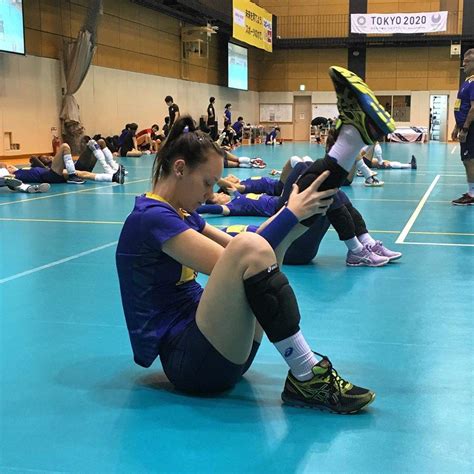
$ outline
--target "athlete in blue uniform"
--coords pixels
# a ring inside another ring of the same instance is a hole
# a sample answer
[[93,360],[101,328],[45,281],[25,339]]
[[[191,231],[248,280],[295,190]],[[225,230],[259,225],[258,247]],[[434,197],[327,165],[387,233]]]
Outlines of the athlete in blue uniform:
[[196,211],[200,214],[210,214],[230,216],[253,216],[270,217],[274,215],[278,209],[279,197],[275,196],[269,196],[265,194],[256,194],[252,193],[242,194],[235,190],[232,197],[223,193],[214,193],[214,196],[205,204],[198,207]]
[[466,173],[468,187],[467,192],[457,199],[451,202],[455,205],[474,205],[474,48],[467,50],[463,59],[463,65],[464,71],[467,76],[458,93],[454,109],[456,125],[452,133],[452,140],[459,139],[460,145],[461,157]]
[[259,194],[266,194],[270,196],[279,196],[283,189],[283,184],[282,180],[260,176],[256,176],[241,180],[232,175],[229,175],[219,180],[218,184],[224,192],[229,188],[235,187],[238,192],[242,194],[250,193]]
[[[123,305],[136,361],[148,367],[159,354],[167,376],[177,388],[193,392],[210,392],[232,388],[250,364],[264,331],[290,368],[281,398],[288,404],[325,409],[340,413],[356,413],[373,401],[374,393],[344,380],[333,368],[328,358],[312,352],[299,327],[300,317],[295,296],[286,277],[278,268],[290,243],[303,234],[314,216],[325,213],[336,190],[327,186],[330,172],[324,170],[316,180],[313,173],[328,165],[328,160],[307,171],[280,212],[262,224],[256,234],[246,233],[233,238],[202,221],[193,211],[208,199],[223,170],[222,156],[209,137],[197,130],[191,117],[182,117],[175,124],[155,160],[153,193],[140,199],[125,223],[119,241],[116,256]],[[341,131],[346,158],[330,157],[337,180],[343,179],[344,170],[352,166],[363,135],[372,140],[386,129],[387,119],[382,113],[372,113],[379,105],[373,94],[358,77],[341,68],[331,67],[330,72],[341,100],[339,110],[345,121]],[[202,293],[191,274],[199,270],[210,276]],[[318,191],[324,182],[326,191]],[[366,116],[373,115],[369,125]]]

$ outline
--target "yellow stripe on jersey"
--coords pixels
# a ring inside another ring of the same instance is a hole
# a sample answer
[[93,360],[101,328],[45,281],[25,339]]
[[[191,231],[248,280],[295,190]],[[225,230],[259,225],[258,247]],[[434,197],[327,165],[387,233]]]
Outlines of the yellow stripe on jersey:
[[263,178],[260,176],[254,176],[249,179],[253,180],[260,180]]
[[195,280],[197,276],[197,272],[192,269],[188,267],[183,265],[182,268],[180,279],[176,284],[176,286],[178,286],[190,281]]
[[245,194],[245,197],[249,199],[255,200],[259,200],[262,195],[263,194],[247,193],[249,194]]
[[[159,195],[158,194],[150,193],[146,193],[145,195],[147,198],[156,200],[168,204],[172,207],[170,203],[165,199]],[[184,221],[184,217],[186,216],[189,216],[189,213],[181,209],[177,210],[177,212]]]
[[228,226],[226,230],[226,233],[242,233],[247,231],[248,227],[248,225],[230,225],[232,226]]
[[454,104],[454,111],[459,111],[461,106],[461,99],[456,99],[455,103]]

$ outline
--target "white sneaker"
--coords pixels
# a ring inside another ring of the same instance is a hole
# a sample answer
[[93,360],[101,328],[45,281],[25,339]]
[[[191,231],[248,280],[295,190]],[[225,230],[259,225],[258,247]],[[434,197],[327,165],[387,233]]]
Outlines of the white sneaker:
[[50,184],[48,183],[39,183],[41,184],[37,184],[29,185],[26,191],[28,193],[44,193],[49,191],[50,189]]

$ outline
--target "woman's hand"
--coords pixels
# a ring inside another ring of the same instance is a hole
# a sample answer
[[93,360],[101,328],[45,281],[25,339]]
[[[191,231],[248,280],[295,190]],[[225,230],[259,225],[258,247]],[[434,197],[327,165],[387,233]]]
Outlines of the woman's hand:
[[331,205],[333,201],[330,197],[337,193],[339,189],[331,189],[323,191],[318,191],[320,186],[330,174],[330,171],[325,171],[307,188],[300,193],[297,184],[293,184],[293,189],[287,204],[288,209],[293,212],[300,222],[303,220],[317,214],[325,215],[329,206]]

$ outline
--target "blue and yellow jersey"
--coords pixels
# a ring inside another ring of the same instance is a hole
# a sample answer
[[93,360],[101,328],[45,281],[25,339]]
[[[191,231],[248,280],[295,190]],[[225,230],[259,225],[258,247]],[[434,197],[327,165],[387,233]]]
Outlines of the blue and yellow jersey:
[[136,197],[135,207],[125,222],[120,236],[116,253],[116,261],[123,306],[135,359],[138,364],[147,367],[152,363],[159,353],[162,341],[180,332],[193,320],[203,289],[196,281],[197,272],[177,261],[162,251],[162,247],[166,241],[190,229],[200,232],[204,230],[205,222],[197,213],[188,214],[182,211],[178,212],[159,196],[151,194]]
[[245,193],[266,194],[270,196],[278,196],[281,194],[283,187],[283,183],[279,180],[266,177],[256,176],[243,180],[239,183],[245,186]]
[[272,216],[276,213],[279,200],[279,198],[274,196],[269,196],[265,194],[261,194],[249,193],[245,194],[235,193],[234,199],[228,203],[226,205],[230,211],[230,216],[255,216],[268,217]]
[[467,78],[465,82],[461,86],[458,92],[457,99],[454,106],[454,111],[456,123],[460,128],[464,125],[471,106],[471,101],[474,101],[474,75]]

